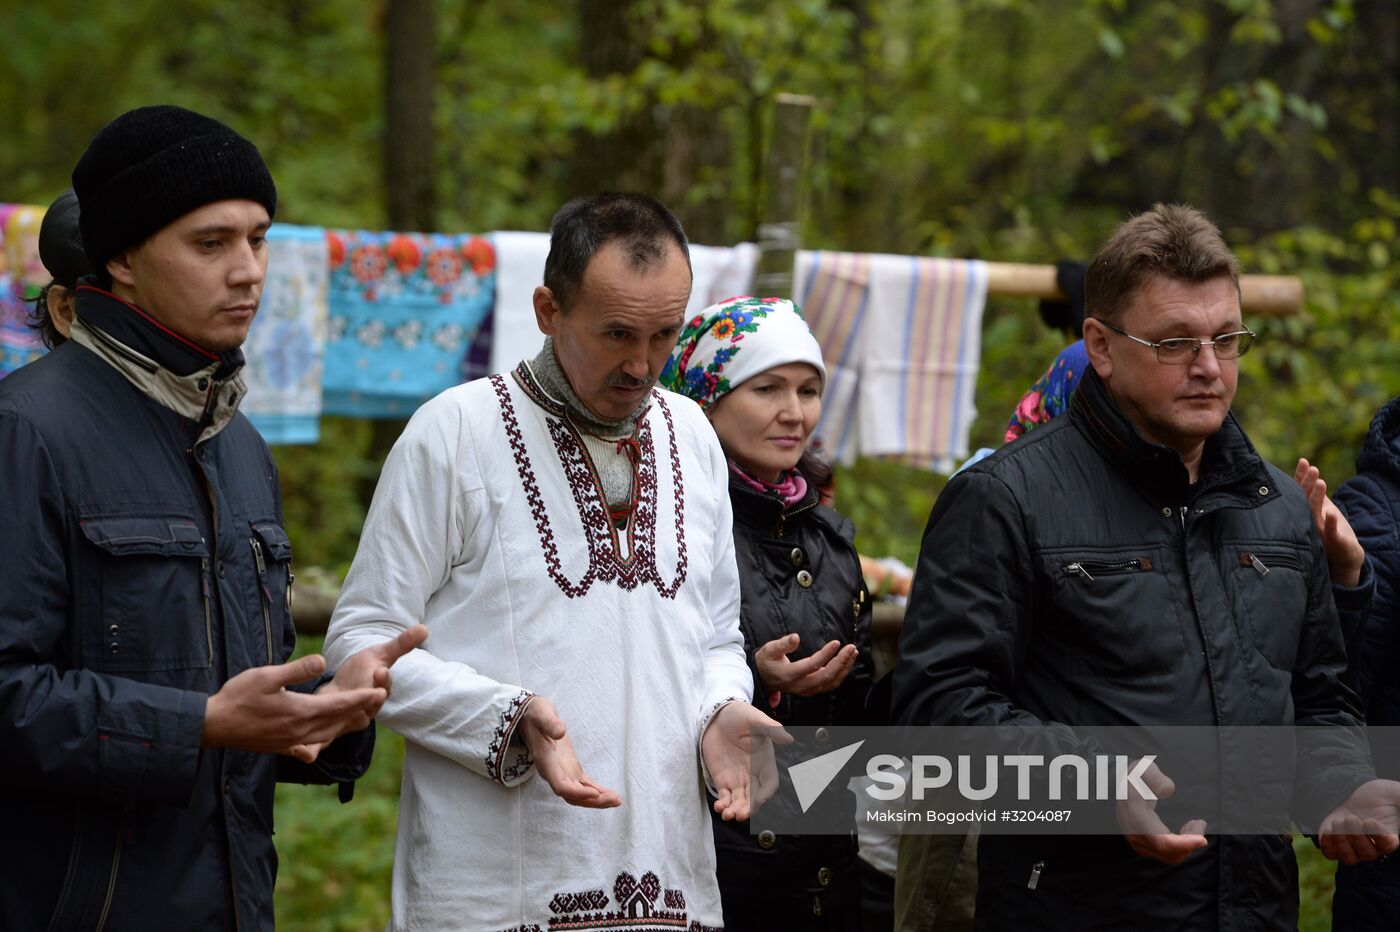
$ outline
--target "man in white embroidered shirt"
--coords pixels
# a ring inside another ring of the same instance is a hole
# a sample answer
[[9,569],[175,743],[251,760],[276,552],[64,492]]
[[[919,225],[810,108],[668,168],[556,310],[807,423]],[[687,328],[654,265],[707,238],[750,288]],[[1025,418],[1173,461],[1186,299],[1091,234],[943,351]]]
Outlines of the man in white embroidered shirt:
[[[724,455],[697,405],[652,386],[682,327],[691,284],[688,249],[680,224],[662,204],[640,195],[602,195],[567,203],[552,221],[550,254],[534,302],[545,347],[511,373],[452,388],[420,408],[387,460],[324,650],[331,663],[421,621],[433,632],[427,647],[398,661],[393,694],[379,718],[407,739],[393,890],[391,929],[533,929],[588,916],[618,930],[652,929],[658,919],[693,932],[722,925],[703,775],[721,815],[744,820],[750,812],[748,750],[753,727],[776,724],[748,703],[752,682],[738,625],[739,598]],[[773,790],[766,779],[751,790],[755,802]]]

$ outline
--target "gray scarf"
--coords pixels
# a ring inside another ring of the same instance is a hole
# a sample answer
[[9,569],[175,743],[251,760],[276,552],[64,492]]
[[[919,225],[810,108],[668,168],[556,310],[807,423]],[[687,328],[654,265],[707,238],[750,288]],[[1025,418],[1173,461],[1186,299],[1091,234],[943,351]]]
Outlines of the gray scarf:
[[542,387],[554,399],[568,409],[573,420],[586,431],[605,437],[619,438],[629,436],[635,432],[640,416],[650,404],[649,394],[643,398],[629,415],[617,421],[602,421],[585,407],[574,391],[558,362],[554,349],[552,337],[547,336],[541,351],[530,363],[530,368]]

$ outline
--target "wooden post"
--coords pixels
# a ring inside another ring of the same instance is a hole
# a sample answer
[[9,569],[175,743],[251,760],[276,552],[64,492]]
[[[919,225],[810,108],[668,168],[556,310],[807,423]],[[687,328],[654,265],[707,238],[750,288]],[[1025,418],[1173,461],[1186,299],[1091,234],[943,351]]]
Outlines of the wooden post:
[[760,256],[754,282],[755,294],[763,296],[791,297],[793,288],[793,270],[800,241],[800,211],[806,165],[808,130],[815,99],[809,96],[781,93],[776,96],[765,171],[765,204],[756,233]]

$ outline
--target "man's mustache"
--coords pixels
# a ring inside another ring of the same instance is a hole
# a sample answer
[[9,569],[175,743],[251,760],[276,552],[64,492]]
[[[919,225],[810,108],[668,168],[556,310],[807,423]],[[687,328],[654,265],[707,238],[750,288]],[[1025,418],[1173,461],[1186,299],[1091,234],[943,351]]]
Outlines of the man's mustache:
[[637,379],[625,374],[615,374],[607,377],[605,384],[609,387],[614,387],[632,390],[643,388],[649,388],[656,383],[656,377],[650,376],[643,379]]

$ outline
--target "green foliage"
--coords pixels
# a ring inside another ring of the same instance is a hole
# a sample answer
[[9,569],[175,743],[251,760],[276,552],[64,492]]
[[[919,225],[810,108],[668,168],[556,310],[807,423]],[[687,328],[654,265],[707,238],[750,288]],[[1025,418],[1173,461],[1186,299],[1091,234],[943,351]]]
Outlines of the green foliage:
[[[580,17],[600,5],[582,0],[489,4],[436,0],[434,123],[439,225],[448,230],[544,229],[557,206],[583,186],[648,188],[673,204],[699,241],[721,243],[753,237],[764,197],[763,169],[772,99],[784,91],[816,96],[802,236],[811,247],[1038,262],[1087,257],[1117,220],[1158,200],[1191,201],[1219,222],[1249,271],[1301,274],[1308,290],[1303,316],[1251,321],[1263,339],[1245,360],[1237,410],[1264,456],[1287,469],[1300,454],[1318,462],[1332,486],[1346,478],[1372,412],[1400,390],[1400,170],[1400,81],[1394,49],[1376,39],[1400,31],[1400,5],[1352,0],[1209,0],[1191,5],[1162,0],[616,0],[624,55],[602,56]],[[386,213],[382,159],[385,2],[282,0],[253,7],[216,0],[136,0],[108,5],[52,0],[0,7],[6,54],[0,61],[0,198],[45,204],[67,186],[72,165],[98,127],[127,107],[177,102],[223,118],[259,144],[279,181],[279,219],[336,226],[380,226]],[[402,742],[384,731],[376,766],[349,807],[319,788],[279,790],[279,925],[289,929],[383,928]],[[321,445],[276,450],[297,562],[341,574],[349,563],[391,428],[326,418]],[[1032,302],[992,298],[986,310],[972,447],[998,446],[1013,405],[1068,339],[1041,325]],[[945,479],[888,462],[864,461],[838,472],[837,505],[856,521],[863,551],[914,561],[926,516]],[[1304,928],[1325,928],[1330,874],[1304,845]]]

